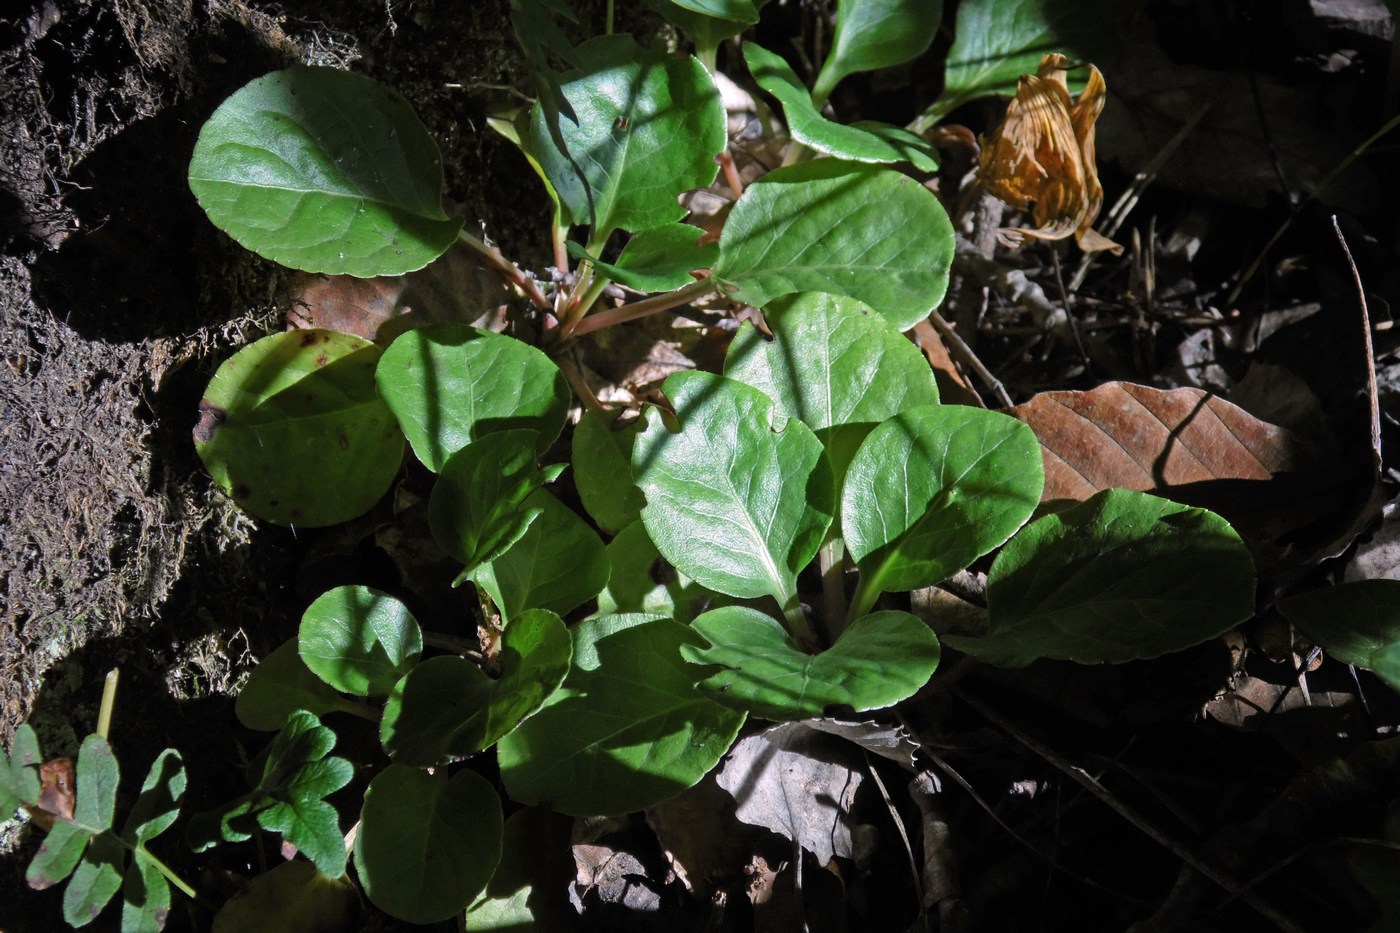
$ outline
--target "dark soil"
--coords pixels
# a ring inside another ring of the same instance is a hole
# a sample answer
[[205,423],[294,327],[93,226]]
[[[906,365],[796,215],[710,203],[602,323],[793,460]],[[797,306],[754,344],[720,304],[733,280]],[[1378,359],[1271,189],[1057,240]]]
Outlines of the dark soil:
[[[281,326],[286,273],[239,248],[210,225],[186,189],[185,172],[200,124],[229,93],[258,75],[299,62],[348,66],[388,83],[409,99],[443,149],[449,196],[523,267],[548,265],[547,202],[522,158],[483,126],[487,102],[524,82],[525,67],[508,25],[509,0],[29,0],[0,24],[0,692],[0,746],[21,722],[34,723],[47,757],[72,755],[93,724],[106,672],[122,669],[115,735],[129,782],[167,745],[183,751],[199,810],[243,791],[231,706],[235,685],[255,659],[289,636],[313,586],[304,567],[317,538],[254,523],[212,488],[189,442],[200,394],[220,360],[249,340]],[[1086,388],[1111,379],[1232,388],[1256,359],[1285,365],[1316,399],[1342,461],[1365,448],[1364,365],[1356,346],[1355,291],[1328,222],[1338,212],[1370,293],[1374,320],[1388,320],[1400,290],[1400,230],[1393,142],[1384,169],[1365,159],[1315,204],[1287,194],[1306,190],[1379,124],[1387,40],[1322,23],[1306,2],[1138,3],[1137,35],[1179,80],[1192,68],[1222,83],[1219,106],[1134,213],[1140,242],[1202,232],[1188,258],[1162,248],[1155,286],[1186,295],[1154,295],[1140,252],[1100,263],[1082,292],[1100,309],[1101,331],[1048,341],[1041,321],[996,293],[982,310],[979,352],[1020,402],[1042,388]],[[1392,734],[1393,708],[1297,709],[1273,732],[1200,723],[1197,712],[1235,674],[1223,642],[1171,660],[1089,672],[1052,665],[978,679],[970,688],[1027,730],[1054,737],[1065,754],[1132,776],[1138,808],[1167,823],[1175,817],[1154,780],[1165,773],[1198,818],[1180,831],[1247,879],[1286,854],[1343,835],[1375,835],[1400,778],[1394,747],[1336,738]],[[1201,895],[1188,871],[1105,810],[1063,832],[1029,804],[1037,788],[1065,794],[1067,821],[1091,805],[1045,762],[970,725],[948,757],[976,787],[1025,781],[1027,799],[1005,799],[999,819],[1038,839],[1037,847],[1013,841],[966,796],[945,803],[947,821],[959,826],[965,904],[981,919],[966,929],[1017,929],[1032,914],[1042,929],[1117,929],[1153,911],[1177,882],[1186,917],[1211,916],[1209,929],[1260,929],[1258,916],[1212,889]],[[1110,204],[1175,126],[1140,67],[1136,84],[1105,66],[1119,118],[1099,139]],[[0,838],[0,932],[59,930],[59,894],[29,892],[22,879],[33,838]],[[844,88],[837,104],[861,116],[906,121],[932,80],[918,65]],[[1223,322],[1205,320],[1282,219],[1296,221]],[[1311,301],[1323,309],[1267,345],[1244,325]],[[1394,337],[1377,346],[1388,440],[1400,409]],[[1244,125],[1230,122],[1223,78],[1267,81]],[[1334,755],[1349,755],[1357,782],[1309,793],[1310,769]],[[1355,689],[1345,668],[1327,669],[1312,689],[1328,702]],[[1264,892],[1311,884],[1317,860],[1301,860]],[[772,4],[769,33],[800,29],[799,4]],[[1299,908],[1311,930],[1364,928],[1328,925],[1330,905],[1318,899]],[[1026,876],[1061,884],[1039,909],[1024,904]],[[912,897],[903,877],[859,888],[870,899]],[[913,916],[903,906],[872,914],[870,929],[901,929]],[[1348,890],[1347,919],[1366,915],[1354,884],[1335,871],[1327,891]],[[1287,684],[1292,670],[1254,654],[1252,675]],[[698,927],[714,915],[701,903],[670,915]],[[979,105],[956,117],[981,130],[991,111]],[[905,870],[900,850],[877,861],[892,877]],[[1049,266],[1028,272],[1058,298]],[[1137,904],[1098,891],[1100,883],[1136,893]],[[603,1],[572,5],[596,20]],[[194,914],[177,915],[171,928],[195,928]],[[1053,871],[1044,854],[1064,839]]]

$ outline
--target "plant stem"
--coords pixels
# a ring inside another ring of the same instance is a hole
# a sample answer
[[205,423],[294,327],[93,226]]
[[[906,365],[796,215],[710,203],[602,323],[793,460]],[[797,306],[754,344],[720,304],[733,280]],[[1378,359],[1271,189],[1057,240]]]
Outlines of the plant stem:
[[503,255],[497,247],[489,246],[482,241],[463,230],[458,233],[458,242],[479,257],[489,266],[522,291],[536,307],[543,311],[552,311],[552,306],[535,281],[521,269]]
[[144,848],[134,849],[137,858],[144,857],[175,887],[192,900],[200,901],[199,896],[195,890],[181,878],[161,860]]
[[562,339],[576,338],[598,330],[685,305],[695,299],[717,290],[718,284],[708,277],[678,290],[654,296],[591,315],[581,320],[562,334]]
[[823,544],[818,553],[818,557],[822,588],[822,616],[826,624],[829,637],[834,642],[844,628],[844,623],[846,608],[844,586],[844,541],[838,537],[833,537]]
[[379,724],[382,720],[382,712],[366,705],[348,700],[344,700],[334,707],[335,711],[344,712],[372,723]]
[[475,640],[459,636],[442,633],[423,631],[422,636],[424,645],[430,647],[460,655],[479,663],[484,662],[484,657],[479,649]]
[[598,272],[595,267],[593,279],[578,300],[577,310],[571,309],[570,319],[576,321],[582,319],[603,294],[612,281]]
[[106,675],[103,693],[95,732],[106,742],[109,738],[110,729],[119,678],[119,668],[115,668]]
[[783,608],[784,617],[789,631],[802,647],[814,651],[820,650],[821,645],[811,624],[804,612],[799,598],[795,593]]
[[846,617],[847,625],[869,613],[882,592],[876,581],[876,574],[867,575],[861,574],[851,601],[850,607]]

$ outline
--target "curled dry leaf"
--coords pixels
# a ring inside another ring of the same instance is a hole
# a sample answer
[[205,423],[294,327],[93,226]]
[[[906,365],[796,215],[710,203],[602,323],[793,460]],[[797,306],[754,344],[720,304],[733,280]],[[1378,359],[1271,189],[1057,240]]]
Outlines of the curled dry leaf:
[[1056,52],[1043,56],[1037,74],[1022,76],[1002,123],[984,143],[979,164],[979,178],[988,191],[1017,210],[1031,210],[1036,228],[1002,228],[998,237],[1007,245],[1017,245],[1027,237],[1050,240],[1061,240],[1073,234],[1083,250],[1121,252],[1122,247],[1091,229],[1103,203],[1103,192],[1097,176],[1094,125],[1105,104],[1106,84],[1100,71],[1090,64],[1090,77],[1077,101],[1071,102],[1066,77],[1069,60]]
[[1195,388],[1164,390],[1117,381],[1086,392],[1062,391],[1043,393],[1007,412],[1030,426],[1041,442],[1047,476],[1042,500],[1083,500],[1102,490],[1119,487],[1148,492],[1217,511],[1251,537],[1273,539],[1334,511],[1345,496],[1345,471],[1300,436],[1284,428],[1260,420],[1227,401]]

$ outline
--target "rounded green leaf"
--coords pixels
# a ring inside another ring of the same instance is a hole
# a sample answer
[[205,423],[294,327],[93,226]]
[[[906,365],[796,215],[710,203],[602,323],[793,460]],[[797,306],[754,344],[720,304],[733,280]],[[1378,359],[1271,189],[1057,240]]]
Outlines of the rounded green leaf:
[[366,789],[354,854],[360,880],[369,900],[386,913],[398,919],[423,924],[445,920],[464,911],[488,883],[501,857],[503,821],[500,800],[490,783],[472,771],[460,771],[449,780],[444,770],[435,774],[395,764],[378,774]]
[[673,620],[637,615],[617,615],[587,620],[572,628],[573,654],[569,676],[541,710],[498,743],[498,755],[503,779],[514,801],[544,804],[570,815],[616,814],[642,809],[669,798],[699,781],[725,754],[744,720],[743,714],[710,701],[694,687],[702,672],[681,660],[681,645],[701,646],[699,635]]
[[511,620],[501,637],[499,678],[490,678],[477,665],[457,656],[440,656],[420,663],[397,684],[386,705],[380,731],[382,746],[400,764],[431,766],[466,757],[491,746],[539,708],[563,680],[568,671],[572,647],[567,628],[555,613],[532,609]]
[[537,435],[531,430],[496,431],[468,444],[447,459],[430,496],[429,519],[433,537],[442,549],[465,564],[468,572],[503,553],[520,538],[540,512],[523,507],[531,492],[557,477],[564,467],[560,464],[543,470],[536,465]]
[[140,794],[128,815],[121,834],[124,841],[134,846],[143,845],[169,828],[178,816],[187,784],[187,778],[180,753],[173,749],[165,749],[152,764],[142,785]]
[[1090,61],[1107,48],[1114,33],[1115,5],[1105,0],[1091,0],[1072,4],[1048,3],[1043,0],[972,0],[959,4],[954,41],[946,62],[944,89],[938,100],[915,124],[920,131],[965,102],[989,95],[1013,95],[1020,76],[1035,73],[1044,54],[1054,52],[1066,54],[1073,60]]
[[443,324],[408,331],[396,339],[384,353],[375,376],[380,390],[418,457],[431,471],[440,471],[449,456],[487,433],[516,429],[537,431],[538,453],[547,449],[561,432],[570,399],[569,385],[558,368],[540,351],[516,339],[457,324]]
[[961,406],[929,406],[905,411],[871,431],[851,462],[842,492],[841,525],[846,544],[861,573],[861,588],[870,594],[909,590],[938,583],[1005,541],[1030,518],[1040,500],[1044,479],[1041,449],[1032,430],[1007,415]]
[[311,671],[336,690],[358,696],[380,696],[388,694],[397,682],[416,662],[422,651],[422,636],[418,623],[403,603],[388,594],[363,586],[341,586],[324,593],[313,602],[303,615],[298,633],[298,651],[302,660]]
[[38,802],[40,791],[39,768],[43,761],[36,733],[33,728],[26,723],[15,728],[8,756],[0,749],[0,813],[9,814],[22,804]]
[[792,138],[818,152],[841,158],[870,163],[894,163],[908,161],[921,171],[931,172],[938,168],[936,152],[928,142],[909,132],[890,126],[884,127],[877,131],[864,127],[839,123],[825,118],[813,102],[812,97],[785,60],[753,43],[744,43],[743,53],[749,69],[760,87],[778,99],[782,106]]
[[607,586],[598,596],[598,615],[635,612],[661,615],[686,623],[708,609],[730,603],[729,597],[707,590],[679,572],[659,554],[642,521],[635,521],[619,533],[606,547],[612,571]]
[[942,20],[942,0],[839,0],[831,51],[815,83],[814,95],[824,101],[838,82],[851,73],[875,70],[903,63],[915,58],[928,48]]
[[1353,582],[1302,593],[1278,602],[1279,611],[1330,654],[1344,663],[1372,670],[1400,691],[1400,580],[1374,579]]
[[819,291],[856,298],[885,316],[902,332],[927,317],[945,294],[954,248],[953,227],[937,198],[915,180],[883,167],[831,159],[820,159],[775,170],[750,186],[735,204],[722,233],[716,276],[738,289],[738,299],[762,308],[775,298],[796,292]]
[[272,334],[245,347],[219,367],[200,404],[200,419],[194,430],[195,446],[208,472],[240,507],[261,518],[283,525],[318,527],[344,522],[369,510],[389,488],[402,461],[403,437],[388,408],[375,392],[374,375],[382,350],[357,336],[316,329]]
[[671,0],[675,5],[706,16],[741,23],[750,24],[758,22],[759,16],[757,7],[767,0],[761,0],[757,3],[753,0]]
[[634,290],[658,292],[675,290],[696,281],[691,271],[712,268],[718,256],[717,241],[701,245],[697,242],[706,232],[688,224],[677,223],[640,231],[627,242],[615,263],[606,263],[589,254],[575,243],[569,242],[569,252],[576,257],[590,259],[597,270],[614,281]]
[[600,538],[582,519],[546,491],[538,490],[526,499],[522,507],[528,511],[538,511],[538,516],[516,542],[500,556],[471,572],[470,578],[489,593],[505,619],[512,620],[528,609],[545,609],[563,616],[597,594],[607,582],[609,570],[605,548]]
[[945,636],[945,643],[983,660],[1005,666],[1022,666],[1042,657],[1094,664],[1152,658],[1215,638],[1253,614],[1255,577],[1252,559],[1236,532],[1219,515],[1134,491],[1111,488],[1066,511],[1042,517],[1025,528],[1000,552],[988,575],[989,630],[983,638]]
[[631,466],[631,453],[637,435],[644,423],[640,419],[620,428],[595,412],[586,409],[573,435],[572,452],[573,479],[584,507],[603,531],[615,533],[629,525],[638,518],[645,503],[644,497],[632,481]]
[[541,807],[527,807],[514,812],[504,823],[502,859],[485,891],[467,910],[464,928],[471,933],[479,931],[568,931],[579,917],[569,902],[569,892],[579,872],[572,856],[573,819]]
[[794,720],[824,716],[835,707],[849,707],[859,712],[888,707],[911,696],[927,682],[939,664],[939,641],[926,624],[907,612],[884,611],[862,617],[850,625],[829,649],[813,656],[797,647],[777,620],[752,608],[735,606],[714,610],[699,617],[691,626],[711,644],[707,649],[684,645],[680,651],[687,661],[717,666],[723,670],[701,682],[700,689],[717,701],[771,720]]
[[805,293],[775,300],[764,311],[774,340],[766,341],[752,325],[742,326],[731,344],[725,363],[725,375],[757,388],[771,398],[781,413],[801,420],[814,430],[826,449],[839,484],[856,449],[874,426],[907,409],[938,403],[938,391],[931,368],[918,349],[886,319],[854,299],[820,293]]
[[638,231],[673,223],[685,215],[676,198],[685,191],[710,185],[718,171],[714,158],[726,145],[725,113],[711,76],[695,57],[676,58],[658,49],[643,49],[628,35],[598,36],[576,48],[580,68],[562,76],[562,93],[573,114],[560,113],[556,127],[549,127],[546,108],[537,104],[533,112],[530,148],[576,223],[592,225],[594,242],[600,242],[615,228]]
[[348,703],[307,667],[299,655],[297,639],[290,639],[261,660],[240,691],[235,702],[235,713],[239,721],[248,728],[260,731],[278,732],[286,725],[289,716],[297,710],[305,710],[318,716],[331,711],[344,709]]
[[442,211],[443,174],[438,147],[404,98],[369,78],[334,69],[298,67],[269,74],[246,85],[223,103],[202,127],[189,168],[189,186],[213,223],[245,247],[277,263],[308,271],[361,276],[396,275],[423,268],[452,245],[462,224]]
[[683,372],[669,377],[663,386],[680,420],[680,432],[672,434],[656,411],[633,447],[633,476],[648,500],[641,517],[659,552],[681,572],[711,590],[742,598],[770,595],[783,606],[796,596],[796,574],[812,560],[832,520],[834,509],[832,476],[818,440],[806,425],[778,413],[771,399],[749,385],[703,372]]

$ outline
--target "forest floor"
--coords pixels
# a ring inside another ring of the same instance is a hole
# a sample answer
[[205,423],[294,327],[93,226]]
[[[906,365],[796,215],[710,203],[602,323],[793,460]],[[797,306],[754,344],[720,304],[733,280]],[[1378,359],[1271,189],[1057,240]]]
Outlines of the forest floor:
[[[122,668],[117,734],[133,762],[178,746],[212,801],[231,796],[239,766],[231,699],[240,676],[293,630],[298,613],[320,589],[375,561],[339,539],[258,525],[213,489],[190,443],[201,392],[218,364],[244,342],[283,326],[290,275],[240,249],[210,225],[187,190],[186,169],[199,127],[223,98],[254,77],[297,62],[350,67],[392,86],[410,100],[443,150],[449,197],[522,267],[549,265],[548,203],[519,153],[484,127],[485,109],[509,86],[529,91],[505,1],[30,0],[0,28],[0,745],[28,720],[50,755],[71,754],[93,725],[106,671]],[[1328,178],[1396,109],[1386,92],[1395,28],[1381,1],[1138,0],[1124,5],[1120,54],[1099,63],[1110,89],[1097,147],[1108,205],[1131,189],[1140,195],[1114,236],[1127,250],[1086,263],[1072,246],[992,250],[999,213],[971,196],[947,205],[974,251],[960,254],[944,315],[1015,404],[1047,390],[1085,390],[1114,381],[1209,390],[1324,450],[1328,467],[1306,487],[1252,507],[1279,562],[1264,583],[1281,591],[1367,558],[1372,576],[1399,576],[1400,559],[1355,533],[1400,486],[1400,331],[1390,317],[1400,293],[1400,175],[1396,133]],[[861,821],[881,828],[879,849],[839,882],[819,865],[805,875],[811,929],[911,929],[922,917],[961,930],[1273,929],[1256,904],[1271,904],[1304,930],[1366,930],[1381,914],[1336,856],[1345,837],[1376,837],[1400,779],[1399,702],[1378,680],[1300,647],[1275,615],[1217,641],[1159,660],[1093,669],[1046,662],[1018,672],[975,671],[959,683],[937,788],[907,789],[897,766],[880,763],[895,800],[861,799]],[[589,929],[745,929],[668,872],[648,823],[638,818],[594,830],[574,854],[591,876],[583,919]],[[833,102],[843,118],[907,123],[938,90],[941,39],[923,60],[846,85]],[[22,869],[36,842],[14,823],[0,824],[0,932],[59,929],[59,895],[27,890]],[[640,398],[674,369],[704,364],[653,327],[593,353],[602,378]],[[998,395],[957,355],[927,347],[945,379],[945,397],[998,407]],[[782,890],[783,846],[747,837],[751,884]],[[772,3],[766,34],[803,38],[823,3]],[[1357,285],[1333,220],[1353,254],[1370,311],[1375,388],[1371,393]],[[1197,855],[1247,886],[1229,894],[1185,866]],[[778,898],[755,928],[798,929],[792,898]],[[985,101],[952,115],[979,133],[995,125],[999,104]],[[888,828],[891,815],[921,829],[908,852]],[[1375,467],[1368,402],[1379,406],[1383,461]],[[1084,768],[1113,790],[1106,803],[1074,780]],[[655,31],[658,21],[624,12],[622,26]],[[395,928],[369,910],[361,929]],[[935,859],[927,839],[941,832],[948,849]],[[194,914],[177,914],[171,928],[199,927]],[[573,5],[599,20],[602,2]],[[746,79],[732,54],[720,68]]]

